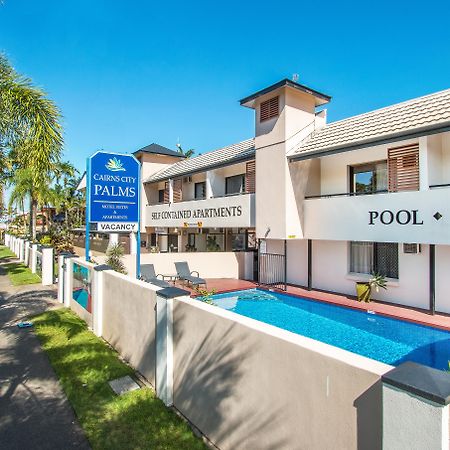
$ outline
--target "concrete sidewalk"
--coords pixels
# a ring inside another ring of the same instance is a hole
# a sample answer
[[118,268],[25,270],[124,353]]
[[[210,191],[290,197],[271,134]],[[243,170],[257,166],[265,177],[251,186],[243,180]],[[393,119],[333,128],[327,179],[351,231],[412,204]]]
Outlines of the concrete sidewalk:
[[61,387],[48,359],[32,329],[20,329],[15,325],[20,320],[57,306],[55,289],[50,289],[37,285],[13,287],[0,265],[0,446],[1,450],[18,449],[90,449],[89,444]]

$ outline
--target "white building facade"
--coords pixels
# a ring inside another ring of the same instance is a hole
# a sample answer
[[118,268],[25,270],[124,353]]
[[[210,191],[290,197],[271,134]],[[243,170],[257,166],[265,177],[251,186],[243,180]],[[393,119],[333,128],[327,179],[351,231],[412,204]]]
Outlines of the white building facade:
[[282,81],[241,100],[241,105],[255,110],[255,138],[190,159],[166,160],[164,166],[152,167],[154,155],[142,160],[144,174],[143,229],[150,244],[162,251],[230,251],[254,249],[259,241],[259,252],[283,255],[286,283],[322,290],[354,295],[356,281],[367,281],[373,273],[384,274],[388,280],[388,290],[373,293],[374,299],[450,314],[450,300],[446,292],[450,284],[450,189],[450,89],[333,123],[327,124],[325,106],[331,97],[289,80]]

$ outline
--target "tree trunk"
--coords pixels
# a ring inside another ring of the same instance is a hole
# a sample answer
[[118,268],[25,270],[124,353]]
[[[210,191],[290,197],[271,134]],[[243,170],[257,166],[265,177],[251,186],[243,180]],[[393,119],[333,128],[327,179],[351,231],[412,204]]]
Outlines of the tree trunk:
[[27,226],[26,215],[24,203],[23,198],[21,203],[22,211],[22,216],[24,223],[24,232],[26,232]]
[[31,196],[30,213],[30,231],[31,239],[34,240],[36,239],[36,229],[37,209],[37,200],[32,197]]

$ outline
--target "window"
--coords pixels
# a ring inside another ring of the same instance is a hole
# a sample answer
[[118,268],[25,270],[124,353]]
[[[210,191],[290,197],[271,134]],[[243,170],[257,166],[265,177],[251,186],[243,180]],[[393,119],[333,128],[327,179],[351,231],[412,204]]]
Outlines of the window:
[[165,189],[161,189],[159,190],[158,191],[158,202],[160,203],[164,203],[164,197]]
[[245,176],[246,175],[242,174],[240,175],[232,176],[226,178],[226,195],[230,195],[244,193],[245,191]]
[[262,122],[270,119],[279,115],[279,96],[272,98],[261,103],[260,108],[260,122]]
[[380,274],[389,278],[398,279],[399,272],[398,267],[398,243],[378,243],[368,242],[352,241],[350,244],[350,272],[354,273],[371,274],[375,273]]
[[379,192],[387,192],[387,161],[377,161],[379,162],[374,162],[350,167],[350,192],[357,194],[367,194]]
[[240,233],[233,233],[231,236],[232,247],[232,251],[241,251],[245,250],[246,239],[246,235],[245,231]]
[[206,182],[197,182],[199,183],[195,183],[194,192],[195,199],[204,199],[206,196]]

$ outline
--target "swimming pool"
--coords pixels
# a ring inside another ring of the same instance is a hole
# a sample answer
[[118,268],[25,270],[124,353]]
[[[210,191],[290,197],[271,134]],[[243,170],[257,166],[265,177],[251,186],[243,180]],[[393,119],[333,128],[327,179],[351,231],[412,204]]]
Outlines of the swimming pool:
[[450,357],[450,332],[430,327],[325,303],[257,289],[215,294],[212,299],[216,306],[290,331],[394,366],[406,361],[412,361],[442,370],[448,370]]

